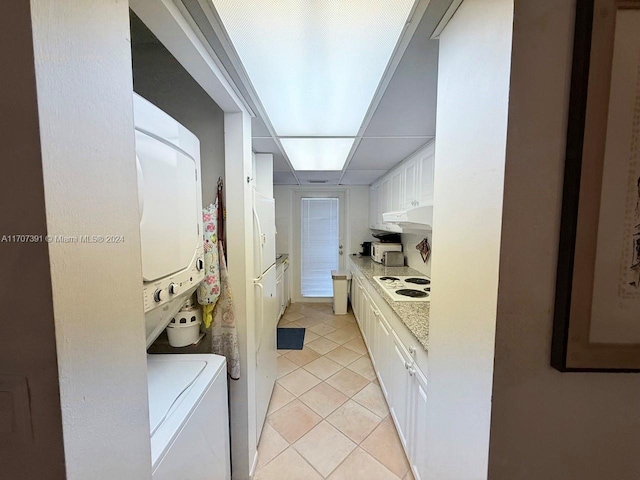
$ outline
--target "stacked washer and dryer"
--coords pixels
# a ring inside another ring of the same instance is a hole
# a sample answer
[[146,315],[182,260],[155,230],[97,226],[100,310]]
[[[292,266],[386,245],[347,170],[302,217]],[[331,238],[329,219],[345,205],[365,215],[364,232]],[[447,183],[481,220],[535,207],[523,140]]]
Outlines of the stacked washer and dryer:
[[[147,348],[151,345],[203,280],[202,207],[200,172],[200,148],[198,138],[163,111],[134,93],[135,134],[138,180],[142,265]],[[226,362],[224,357],[212,354],[200,355],[148,355],[148,387],[153,480],[177,480],[231,479]]]

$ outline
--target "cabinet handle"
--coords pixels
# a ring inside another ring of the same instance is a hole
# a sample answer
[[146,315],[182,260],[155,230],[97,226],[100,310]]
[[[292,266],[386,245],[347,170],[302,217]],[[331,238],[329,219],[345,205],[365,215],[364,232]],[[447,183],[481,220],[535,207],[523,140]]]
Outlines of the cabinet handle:
[[414,376],[415,372],[415,371],[416,370],[411,367],[409,367],[408,370],[408,372],[410,376]]

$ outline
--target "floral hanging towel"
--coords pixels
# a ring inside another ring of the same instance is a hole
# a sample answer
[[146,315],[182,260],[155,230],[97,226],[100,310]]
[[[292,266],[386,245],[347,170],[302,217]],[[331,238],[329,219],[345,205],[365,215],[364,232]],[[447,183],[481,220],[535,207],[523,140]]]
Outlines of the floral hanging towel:
[[209,328],[212,322],[212,315],[213,307],[216,303],[220,295],[220,274],[217,223],[217,217],[218,209],[217,205],[212,204],[203,210],[203,224],[204,268],[205,276],[197,291],[198,302],[203,306],[203,321],[206,328]]
[[235,380],[240,379],[240,366],[238,340],[233,302],[232,293],[230,288],[227,268],[223,248],[222,242],[218,242],[218,247],[220,263],[220,272],[221,292],[220,297],[215,306],[213,314],[214,319],[211,330],[212,346],[212,352],[226,357],[227,361],[227,370],[230,377]]

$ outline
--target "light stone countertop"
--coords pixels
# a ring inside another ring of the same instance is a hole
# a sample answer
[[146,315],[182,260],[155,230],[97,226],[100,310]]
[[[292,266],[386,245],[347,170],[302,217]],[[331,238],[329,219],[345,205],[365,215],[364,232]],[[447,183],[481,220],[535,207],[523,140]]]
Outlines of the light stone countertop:
[[350,256],[349,257],[354,264],[373,286],[412,333],[424,348],[428,352],[429,323],[430,309],[430,302],[400,302],[394,301],[382,287],[374,280],[373,276],[408,276],[412,275],[423,276],[423,274],[409,267],[386,267],[375,262],[369,257]]

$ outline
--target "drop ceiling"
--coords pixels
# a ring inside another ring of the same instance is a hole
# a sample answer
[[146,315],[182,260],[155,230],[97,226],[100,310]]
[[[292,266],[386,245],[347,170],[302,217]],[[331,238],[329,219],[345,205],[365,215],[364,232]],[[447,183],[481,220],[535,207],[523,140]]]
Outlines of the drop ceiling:
[[[307,1],[285,0],[276,3],[265,0],[182,0],[192,19],[256,114],[252,121],[252,145],[254,152],[274,154],[274,184],[323,184],[368,185],[435,137],[438,43],[430,37],[453,0],[389,0],[375,2],[381,8],[371,13],[370,2],[351,0],[339,2],[328,0]],[[298,160],[316,155],[323,150],[334,159],[333,165],[323,165],[333,170],[309,170],[314,164]],[[351,67],[351,76],[357,76],[357,65],[349,65],[350,58],[367,58],[370,75],[350,81],[346,74]],[[343,138],[330,148],[317,137]],[[313,63],[314,55],[325,70],[318,69]],[[349,42],[350,35],[361,38],[363,42]],[[359,85],[365,94],[353,93]],[[336,89],[327,88],[335,78]],[[295,57],[290,64],[286,60]]]

